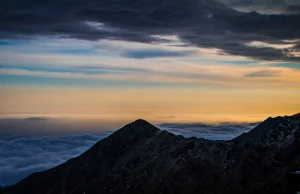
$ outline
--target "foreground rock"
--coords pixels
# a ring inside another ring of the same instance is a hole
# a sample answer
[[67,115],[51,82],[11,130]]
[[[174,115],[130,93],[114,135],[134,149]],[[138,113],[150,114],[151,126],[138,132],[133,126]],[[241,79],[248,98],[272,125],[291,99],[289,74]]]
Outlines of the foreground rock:
[[52,169],[39,173],[33,174],[14,186],[4,189],[4,194],[105,194],[109,193],[116,194],[126,193],[131,194],[139,193],[150,194],[188,193],[207,194],[240,194],[261,193],[268,194],[281,193],[290,194],[300,190],[299,176],[296,172],[300,169],[300,118],[298,114],[290,117],[284,117],[270,118],[248,133],[242,135],[231,141],[215,141],[193,138],[186,138],[162,131],[142,119],[125,126],[108,137],[100,141],[80,156]]

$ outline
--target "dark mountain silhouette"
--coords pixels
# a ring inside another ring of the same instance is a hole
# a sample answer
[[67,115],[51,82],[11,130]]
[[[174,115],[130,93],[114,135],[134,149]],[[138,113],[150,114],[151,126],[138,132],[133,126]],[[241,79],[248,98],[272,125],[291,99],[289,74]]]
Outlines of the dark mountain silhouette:
[[195,194],[249,194],[256,193],[273,194],[280,193],[290,194],[300,190],[299,176],[297,171],[300,170],[300,120],[299,115],[271,118],[266,120],[251,131],[240,136],[230,141],[216,141],[194,138],[186,138],[172,134],[166,131],[162,131],[144,120],[138,120],[125,126],[108,137],[100,141],[82,155],[52,169],[31,175],[19,183],[10,187],[4,188],[4,194],[121,194],[133,194],[137,193],[152,194]]

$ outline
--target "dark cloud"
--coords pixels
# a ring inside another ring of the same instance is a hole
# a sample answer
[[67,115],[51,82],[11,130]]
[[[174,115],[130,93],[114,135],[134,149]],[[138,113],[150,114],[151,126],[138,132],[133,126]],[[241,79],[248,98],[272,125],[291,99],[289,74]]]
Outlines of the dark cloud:
[[178,57],[187,56],[193,54],[193,52],[185,51],[172,51],[157,49],[156,50],[152,49],[148,50],[133,50],[125,51],[122,53],[124,57],[139,59],[152,58],[169,57]]
[[246,74],[245,77],[273,77],[277,75],[279,75],[277,74],[281,72],[277,70],[261,70],[263,71],[258,71]]
[[160,129],[166,130],[170,132],[178,135],[182,135],[186,137],[195,137],[208,139],[213,140],[230,140],[244,133],[249,131],[258,125],[260,123],[231,123],[209,124],[199,123],[185,124],[184,124],[169,123],[160,125]]
[[0,140],[0,185],[9,185],[14,184],[32,173],[42,171],[51,168],[64,162],[71,158],[76,157],[88,149],[94,144],[101,139],[107,136],[107,133],[102,133],[98,134],[94,134],[80,135],[57,137],[22,138],[18,138],[10,140]]
[[247,11],[245,12],[255,11],[268,14],[282,14],[280,13],[293,14],[300,13],[300,8],[299,10],[300,2],[297,0],[275,0],[277,1],[271,0],[218,0],[233,8],[242,11]]
[[[138,1],[126,0],[116,0],[112,1],[104,0],[93,0],[89,1],[77,0],[73,1],[65,0],[42,1],[32,0],[13,0],[2,2],[0,10],[0,39],[27,38],[39,35],[52,36],[58,36],[89,40],[109,39],[142,42],[149,43],[168,42],[169,40],[153,35],[177,35],[181,40],[187,44],[207,48],[218,48],[222,54],[230,54],[250,57],[256,59],[282,61],[300,61],[300,57],[290,54],[290,50],[299,51],[299,42],[295,47],[290,49],[260,48],[251,47],[244,44],[253,41],[261,41],[269,43],[283,44],[283,40],[300,38],[300,14],[296,15],[281,14],[275,15],[266,15],[255,12],[245,13],[234,10],[217,1],[211,0],[178,0],[174,1],[164,0],[142,0]],[[290,10],[298,10],[298,3],[294,4],[290,3],[288,5]]]
[[287,8],[288,12],[295,13],[300,13],[300,3],[296,5],[291,5],[287,6]]
[[48,119],[45,117],[28,117],[30,118],[25,118],[25,120],[39,121],[43,121]]

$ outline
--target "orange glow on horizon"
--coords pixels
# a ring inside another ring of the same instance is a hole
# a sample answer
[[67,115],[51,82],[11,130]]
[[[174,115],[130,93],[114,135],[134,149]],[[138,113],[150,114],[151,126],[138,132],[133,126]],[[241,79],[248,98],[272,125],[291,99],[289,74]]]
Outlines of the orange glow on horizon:
[[300,91],[296,90],[235,90],[192,90],[140,89],[120,89],[116,90],[112,89],[0,89],[2,94],[0,105],[0,117],[5,118],[45,117],[64,118],[76,118],[90,120],[120,121],[122,123],[129,122],[136,119],[141,118],[148,120],[154,123],[173,122],[252,122],[261,121],[270,116],[291,115],[300,112]]

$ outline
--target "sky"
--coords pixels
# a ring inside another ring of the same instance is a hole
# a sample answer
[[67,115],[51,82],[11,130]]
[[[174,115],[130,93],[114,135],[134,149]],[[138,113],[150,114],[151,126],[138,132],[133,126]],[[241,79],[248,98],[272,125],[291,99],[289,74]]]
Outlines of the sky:
[[54,0],[50,1],[38,0],[10,0],[1,2],[0,11],[0,186],[13,184],[32,173],[48,169],[79,155],[95,143],[126,124],[140,118],[145,119],[160,128],[185,137],[196,137],[214,140],[229,140],[252,129],[260,122],[271,116],[293,115],[300,111],[300,0],[294,0],[108,0]]
[[193,122],[254,122],[263,120],[269,116],[288,115],[300,112],[300,26],[300,2],[295,0],[240,0],[187,0],[143,0],[139,1],[123,0],[61,1],[14,0],[4,2],[0,9],[0,118],[17,118],[40,117],[84,119],[94,119],[124,123],[143,117],[153,123],[176,122],[188,123]]

